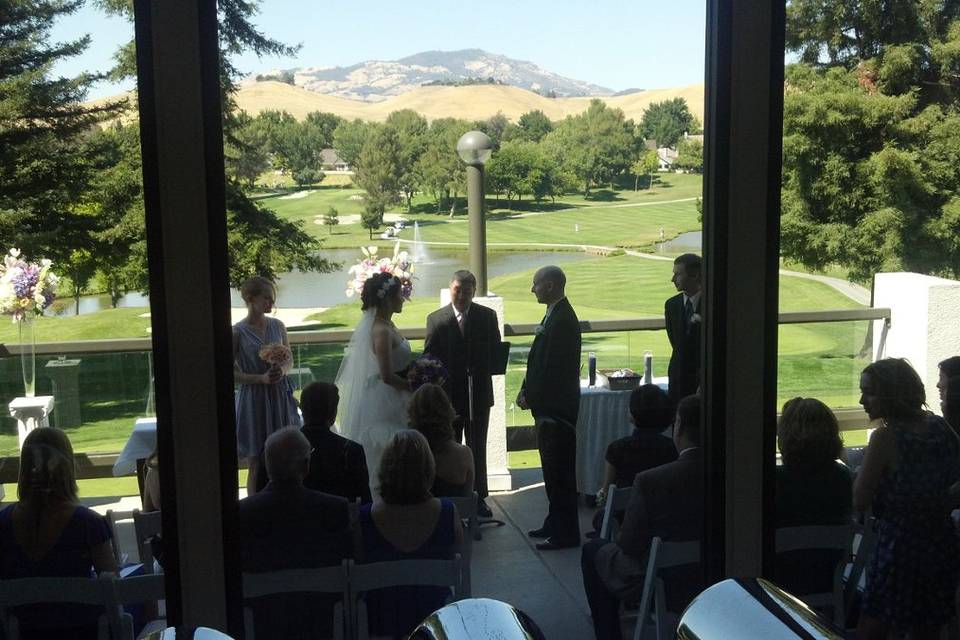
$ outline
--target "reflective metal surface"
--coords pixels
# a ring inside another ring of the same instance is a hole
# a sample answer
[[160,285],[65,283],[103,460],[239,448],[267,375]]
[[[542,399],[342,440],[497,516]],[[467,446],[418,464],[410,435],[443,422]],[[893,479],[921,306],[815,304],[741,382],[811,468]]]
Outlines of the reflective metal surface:
[[774,640],[800,638],[806,640],[841,640],[845,637],[842,631],[794,597],[766,580],[760,579],[728,579],[710,587],[697,596],[681,616],[676,638],[684,640],[753,639]]
[[143,640],[234,640],[232,637],[216,630],[204,627],[169,627],[163,630],[154,632],[144,636]]
[[411,640],[478,640],[485,639],[508,640],[545,640],[544,636],[533,620],[524,613],[508,604],[495,600],[483,598],[456,601],[435,612],[420,624],[410,637]]

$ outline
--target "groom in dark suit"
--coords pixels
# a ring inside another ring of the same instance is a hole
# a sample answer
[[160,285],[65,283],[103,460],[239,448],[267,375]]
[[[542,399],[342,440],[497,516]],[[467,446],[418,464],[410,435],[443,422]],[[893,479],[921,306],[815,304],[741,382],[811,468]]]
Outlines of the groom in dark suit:
[[529,352],[525,379],[517,399],[517,406],[531,409],[535,421],[545,487],[549,504],[548,514],[541,528],[529,532],[530,537],[547,539],[536,546],[541,550],[550,550],[579,546],[580,539],[575,472],[576,446],[576,424],[579,410],[581,335],[578,318],[565,295],[565,275],[559,267],[549,266],[536,271],[531,290],[538,302],[548,307]]
[[[490,408],[494,403],[491,372],[491,355],[501,340],[497,316],[494,310],[472,302],[476,289],[476,278],[470,271],[461,270],[454,273],[450,283],[451,304],[431,313],[427,319],[427,333],[424,351],[440,359],[447,366],[450,376],[444,388],[458,416],[454,425],[456,438],[460,441],[465,432],[467,445],[473,453],[475,473],[475,488],[479,496],[478,513],[484,517],[491,517],[492,513],[484,501],[488,494],[486,463],[486,445]],[[473,378],[473,421],[470,421],[468,386],[469,376]]]
[[668,369],[670,398],[676,403],[682,398],[697,393],[701,377],[700,364],[702,337],[702,261],[700,256],[688,253],[679,256],[674,260],[672,281],[679,293],[665,302],[665,324],[672,351]]

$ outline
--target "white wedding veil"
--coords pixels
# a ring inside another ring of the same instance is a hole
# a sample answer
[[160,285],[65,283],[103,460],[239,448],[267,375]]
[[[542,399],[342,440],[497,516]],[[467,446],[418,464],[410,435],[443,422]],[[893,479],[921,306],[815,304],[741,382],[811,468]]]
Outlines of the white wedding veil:
[[365,425],[363,410],[364,404],[370,400],[367,393],[369,387],[379,381],[379,367],[374,353],[372,331],[375,319],[376,308],[371,308],[364,311],[345,351],[335,382],[339,392],[337,423],[340,433],[346,437],[357,442],[362,440],[363,433],[369,425]]

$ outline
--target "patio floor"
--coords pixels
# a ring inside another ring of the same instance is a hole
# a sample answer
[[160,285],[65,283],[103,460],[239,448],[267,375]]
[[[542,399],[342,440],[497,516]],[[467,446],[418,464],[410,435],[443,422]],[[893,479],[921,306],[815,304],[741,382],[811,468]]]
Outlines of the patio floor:
[[[472,566],[473,597],[485,597],[507,602],[528,614],[539,625],[548,639],[593,638],[593,632],[582,584],[580,568],[580,550],[576,548],[543,553],[536,550],[526,531],[540,526],[546,511],[546,501],[540,469],[511,470],[514,489],[510,492],[494,494],[487,500],[496,518],[506,523],[501,527],[486,526],[482,528],[483,540],[474,543]],[[95,499],[82,501],[104,515],[107,510],[130,511],[139,507],[139,499],[129,497],[120,499]],[[118,525],[118,535],[122,549],[133,560],[137,556],[131,520]],[[585,532],[589,530],[593,510],[580,506],[581,530]]]

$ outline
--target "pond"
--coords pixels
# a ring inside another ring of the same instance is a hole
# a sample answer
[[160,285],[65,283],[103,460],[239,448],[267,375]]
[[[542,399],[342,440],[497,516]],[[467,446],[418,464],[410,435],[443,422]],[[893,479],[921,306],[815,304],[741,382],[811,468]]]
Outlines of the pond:
[[[307,273],[296,271],[285,273],[277,281],[277,305],[283,308],[300,308],[329,307],[352,301],[345,294],[349,268],[362,257],[358,248],[323,251],[324,258],[340,263],[340,269],[327,274]],[[458,250],[428,248],[414,269],[416,295],[439,295],[440,289],[448,286],[450,275],[458,269],[469,267],[469,257],[466,249]],[[593,257],[580,252],[509,251],[511,252],[488,252],[488,278],[535,268],[550,264],[561,264],[583,260]],[[81,297],[80,314],[86,314],[110,308],[110,298],[106,294]],[[73,316],[75,308],[73,299],[61,298],[47,311],[46,315]],[[122,307],[144,307],[150,305],[147,297],[135,292],[124,296],[118,304]],[[238,307],[245,306],[237,290],[231,291],[231,306]],[[392,255],[392,249],[381,248],[382,255]]]

